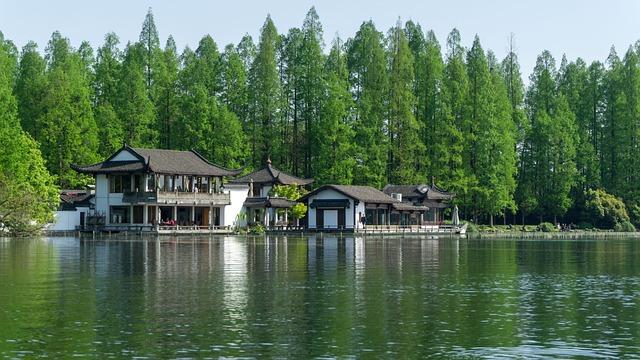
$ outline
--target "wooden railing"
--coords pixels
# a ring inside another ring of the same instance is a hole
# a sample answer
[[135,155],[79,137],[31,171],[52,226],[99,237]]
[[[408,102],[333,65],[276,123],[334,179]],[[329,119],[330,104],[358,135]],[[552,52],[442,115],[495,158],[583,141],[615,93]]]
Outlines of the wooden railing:
[[230,205],[230,194],[226,193],[211,193],[189,192],[167,192],[159,191],[157,194],[157,202],[160,203],[172,204],[199,205]]

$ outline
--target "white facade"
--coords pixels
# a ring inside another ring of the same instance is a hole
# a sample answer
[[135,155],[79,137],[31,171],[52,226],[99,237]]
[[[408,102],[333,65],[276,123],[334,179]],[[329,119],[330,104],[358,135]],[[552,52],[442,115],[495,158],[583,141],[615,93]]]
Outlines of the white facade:
[[79,207],[74,210],[64,210],[56,211],[54,215],[54,221],[45,228],[50,231],[75,231],[81,224],[81,213],[88,214],[90,209],[87,207]]
[[[223,216],[222,214],[224,226],[235,227],[246,227],[247,224],[246,211],[243,206],[244,203],[249,194],[249,188],[248,184],[224,184],[224,192],[230,194],[230,204],[224,207]],[[241,216],[242,212],[246,215]]]
[[361,201],[358,205],[354,205],[355,200],[339,192],[332,189],[325,189],[307,198],[308,212],[307,216],[308,228],[313,229],[317,228],[316,220],[317,218],[317,211],[324,211],[324,215],[325,227],[329,228],[330,227],[337,228],[338,222],[338,213],[337,209],[317,209],[310,206],[314,200],[349,200],[349,206],[345,210],[345,228],[350,229],[354,229],[354,220],[356,223],[355,225],[357,229],[362,225],[358,223],[357,216],[360,211],[364,216],[364,205]]

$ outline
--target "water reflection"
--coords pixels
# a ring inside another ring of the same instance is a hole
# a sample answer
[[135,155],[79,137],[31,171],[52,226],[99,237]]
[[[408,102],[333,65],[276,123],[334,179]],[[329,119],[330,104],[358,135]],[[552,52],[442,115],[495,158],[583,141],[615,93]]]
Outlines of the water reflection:
[[638,242],[631,240],[583,241],[540,241],[429,239],[306,237],[265,237],[160,238],[148,241],[86,241],[67,239],[0,240],[0,357],[46,356],[53,357],[89,356],[112,357],[315,357],[414,357],[441,356],[611,357],[630,356],[638,351],[640,266]]

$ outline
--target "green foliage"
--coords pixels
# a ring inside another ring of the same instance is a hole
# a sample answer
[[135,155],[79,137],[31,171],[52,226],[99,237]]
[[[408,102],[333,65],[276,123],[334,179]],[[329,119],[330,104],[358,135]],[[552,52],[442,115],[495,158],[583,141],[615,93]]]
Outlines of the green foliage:
[[47,170],[37,144],[31,137],[22,130],[18,119],[17,104],[11,92],[11,78],[7,70],[11,66],[11,60],[6,50],[0,47],[0,145],[0,201],[0,229],[9,231],[14,234],[25,234],[40,230],[45,223],[51,220],[59,199],[58,190],[54,183],[54,179]]
[[248,234],[259,235],[264,234],[266,229],[262,223],[256,223],[249,226],[247,232]]
[[558,231],[558,229],[554,224],[547,222],[542,222],[544,223],[540,223],[538,226],[539,231],[546,232],[554,232]]
[[629,221],[628,220],[624,220],[624,221],[615,224],[614,229],[614,231],[619,232],[635,232],[636,230],[635,226]]
[[85,74],[84,63],[78,54],[72,51],[68,40],[56,32],[52,36],[48,46],[46,57],[48,61],[47,85],[42,102],[43,111],[38,122],[41,126],[41,136],[38,140],[50,172],[57,176],[60,185],[65,188],[73,188],[84,184],[90,181],[87,177],[81,176],[70,168],[70,164],[74,163],[89,164],[97,161],[98,133],[90,99],[91,92]]
[[[283,170],[298,176],[315,177],[317,185],[332,183],[370,185],[379,188],[388,183],[425,183],[431,180],[456,193],[462,216],[479,221],[519,211],[524,221],[535,217],[577,222],[585,212],[585,191],[600,188],[627,203],[632,223],[640,226],[640,158],[636,152],[640,145],[640,59],[637,46],[629,49],[621,59],[612,47],[606,63],[562,60],[558,69],[549,51],[540,53],[526,92],[512,36],[506,57],[500,62],[475,39],[469,49],[464,48],[461,33],[454,28],[442,49],[433,32],[410,20],[401,28],[399,22],[384,35],[371,21],[363,22],[357,32],[343,43],[337,38],[326,55],[324,51],[322,24],[315,9],[309,9],[301,26],[279,34],[270,17],[265,20],[257,46],[248,34],[236,45],[227,45],[221,54],[212,36],[204,35],[193,52],[187,47],[179,57],[173,37],[168,36],[163,50],[151,9],[146,14],[138,42],[128,44],[121,52],[117,35],[109,32],[96,52],[84,41],[75,50],[59,32],[53,33],[42,58],[33,41],[20,51],[0,33],[0,49],[4,55],[2,74],[17,102],[17,116],[24,130],[31,135],[60,187],[76,187],[92,180],[69,169],[71,163],[93,164],[127,143],[136,146],[197,150],[216,164],[234,168],[261,168],[269,157]],[[624,221],[607,222],[607,228]]]
[[479,233],[480,231],[479,226],[472,222],[467,222],[467,232],[470,233]]
[[248,132],[253,159],[252,164],[258,166],[264,164],[268,158],[278,156],[281,150],[278,146],[280,117],[279,113],[281,90],[276,62],[276,51],[279,38],[274,24],[269,15],[262,28],[260,39],[256,56],[251,66],[249,80],[249,100],[251,117]]
[[584,206],[587,217],[591,221],[599,228],[606,229],[611,229],[618,225],[630,221],[625,204],[622,200],[612,195],[601,189],[590,189],[585,192],[585,204]]
[[385,124],[385,104],[387,100],[388,89],[387,64],[383,43],[383,37],[371,20],[363,23],[353,38],[346,41],[347,55],[347,66],[349,70],[349,80],[356,103],[354,111],[354,148],[353,152],[355,157],[354,184],[369,185],[380,188],[386,183],[386,174],[388,150],[388,142],[384,132]]
[[[286,198],[286,199],[296,201],[307,193],[305,189],[295,184],[290,185],[274,185],[270,192],[271,196]],[[307,206],[302,203],[296,203],[292,208],[292,214],[294,218],[299,219],[303,217],[307,212]]]

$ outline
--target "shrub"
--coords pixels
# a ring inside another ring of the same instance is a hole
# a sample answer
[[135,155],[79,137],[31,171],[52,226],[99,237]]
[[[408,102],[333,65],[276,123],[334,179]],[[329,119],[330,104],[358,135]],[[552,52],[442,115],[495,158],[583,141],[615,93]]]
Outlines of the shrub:
[[633,204],[628,206],[628,212],[630,219],[631,223],[635,225],[636,226],[640,226],[640,205],[636,204]]
[[258,223],[251,225],[248,229],[248,233],[251,234],[263,234],[265,233],[265,229],[264,225],[260,223]]
[[542,222],[544,223],[540,223],[538,227],[542,232],[552,232],[557,231],[557,227],[554,225],[548,222]]
[[470,233],[478,233],[479,231],[479,229],[477,225],[471,222],[467,222],[467,232]]
[[635,226],[629,221],[627,221],[629,220],[618,223],[615,224],[614,229],[617,232],[635,232],[636,230]]
[[579,222],[576,226],[577,229],[583,230],[587,230],[592,229],[594,228],[593,224],[590,223],[585,221],[581,221],[583,222]]
[[588,217],[598,228],[607,229],[612,229],[617,224],[631,221],[630,220],[625,204],[622,200],[600,189],[590,189],[585,192],[585,210]]

